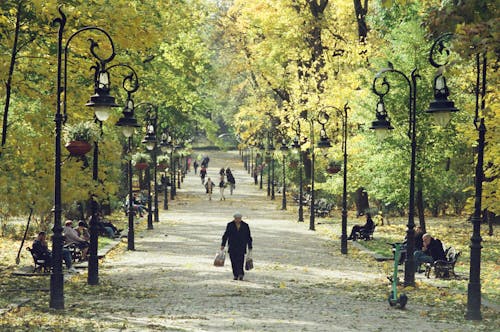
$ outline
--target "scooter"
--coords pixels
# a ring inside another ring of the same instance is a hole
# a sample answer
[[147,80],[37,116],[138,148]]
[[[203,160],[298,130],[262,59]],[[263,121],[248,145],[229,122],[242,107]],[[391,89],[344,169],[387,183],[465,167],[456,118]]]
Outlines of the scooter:
[[389,295],[388,300],[390,306],[392,307],[398,305],[400,309],[404,308],[408,300],[407,296],[403,293],[398,297],[397,291],[398,275],[398,268],[401,252],[401,247],[405,244],[401,243],[387,243],[393,247],[394,255],[394,264],[393,275],[387,277],[392,283],[392,289]]

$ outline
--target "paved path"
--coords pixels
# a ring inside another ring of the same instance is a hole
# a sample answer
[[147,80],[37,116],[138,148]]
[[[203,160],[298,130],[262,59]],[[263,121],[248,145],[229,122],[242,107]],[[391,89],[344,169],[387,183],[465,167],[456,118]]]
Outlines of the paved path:
[[[206,199],[200,179],[192,173],[187,176],[170,210],[161,213],[160,222],[154,224],[155,229],[136,236],[136,250],[107,261],[100,269],[101,279],[127,289],[127,293],[99,299],[96,304],[101,308],[111,308],[94,318],[118,323],[121,331],[382,331],[464,331],[463,327],[450,323],[433,323],[422,320],[419,313],[427,308],[418,308],[410,303],[405,311],[390,308],[385,300],[358,300],[353,294],[336,288],[341,281],[358,280],[370,283],[387,283],[385,276],[372,273],[369,267],[337,254],[338,248],[308,229],[308,225],[296,222],[295,208],[290,211],[280,211],[280,196],[271,202],[262,191],[254,186],[250,177],[243,169],[236,153],[211,153],[208,176],[217,181],[219,168],[230,166],[237,180],[236,191],[232,197],[226,192],[227,200],[219,201],[217,191],[212,202]],[[213,259],[220,245],[220,238],[234,211],[240,211],[250,225],[254,241],[254,253],[255,269],[247,273],[245,281],[233,281],[229,261],[224,268],[213,267]]]

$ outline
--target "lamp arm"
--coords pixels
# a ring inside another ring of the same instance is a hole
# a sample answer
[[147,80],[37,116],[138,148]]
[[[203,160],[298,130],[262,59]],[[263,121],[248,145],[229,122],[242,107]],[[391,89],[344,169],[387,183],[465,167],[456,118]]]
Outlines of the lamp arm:
[[[412,70],[411,75],[411,80],[402,72],[393,68],[390,62],[388,68],[384,68],[377,73],[374,79],[372,86],[372,91],[383,100],[384,96],[387,95],[390,90],[390,84],[386,76],[387,73],[395,73],[403,77],[408,84],[409,92],[408,104],[409,116],[409,129],[407,134],[410,139],[411,137],[411,133],[414,129],[414,124],[416,117],[416,79],[421,77],[419,76],[416,68]],[[382,79],[381,83],[376,82],[380,79]]]
[[[80,29],[75,32],[68,38],[64,48],[64,70],[63,75],[64,83],[58,92],[58,94],[64,93],[63,102],[63,113],[64,115],[63,122],[65,122],[67,117],[66,107],[67,103],[67,95],[66,91],[67,85],[67,63],[69,46],[72,39],[81,33],[85,31],[94,30],[102,32],[106,36],[110,43],[112,52],[110,56],[106,58],[102,58],[97,55],[94,50],[98,45],[94,40],[90,39],[89,40],[91,44],[90,46],[90,50],[93,56],[100,61],[101,70],[105,71],[105,64],[111,61],[116,55],[113,41],[111,37],[104,29],[94,26],[88,26]],[[61,17],[57,18],[52,21],[52,25],[59,25],[58,39],[59,49],[61,52],[62,41],[64,29],[66,22],[66,16],[63,12],[60,5],[58,8]],[[59,76],[57,80],[60,80]],[[59,58],[61,55],[59,53]]]
[[108,71],[116,67],[125,67],[131,70],[130,74],[125,76],[123,80],[122,85],[123,89],[129,93],[129,94],[134,93],[138,90],[139,86],[139,79],[137,73],[130,65],[121,63],[119,63],[111,66],[107,69]]
[[[454,33],[443,33],[436,39],[431,47],[429,54],[429,61],[432,66],[436,68],[439,68],[448,64],[448,60],[450,53],[450,49],[444,44],[450,41],[454,37]],[[444,53],[445,59],[443,63],[439,63],[435,57],[436,51],[440,54]]]

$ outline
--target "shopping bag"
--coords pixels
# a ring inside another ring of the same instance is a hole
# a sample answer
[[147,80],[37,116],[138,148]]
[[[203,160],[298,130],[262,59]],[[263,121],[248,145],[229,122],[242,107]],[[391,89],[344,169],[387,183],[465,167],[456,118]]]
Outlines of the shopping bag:
[[253,267],[253,260],[251,257],[250,259],[246,259],[245,267],[245,271],[246,269],[247,271],[253,269],[254,265]]
[[250,250],[246,257],[245,268],[246,271],[253,269],[254,265],[253,264],[252,252]]
[[225,251],[221,250],[220,252],[216,254],[214,261],[214,266],[216,266],[220,267],[224,266],[225,256]]

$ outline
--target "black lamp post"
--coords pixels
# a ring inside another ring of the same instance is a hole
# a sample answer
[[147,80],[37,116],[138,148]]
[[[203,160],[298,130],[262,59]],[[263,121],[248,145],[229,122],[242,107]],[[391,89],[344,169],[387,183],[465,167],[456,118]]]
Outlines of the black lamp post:
[[261,142],[259,145],[259,149],[261,152],[260,162],[259,167],[259,173],[260,177],[259,184],[259,189],[263,190],[263,161],[265,161],[264,154],[265,148],[263,143]]
[[344,106],[343,110],[333,106],[328,106],[329,108],[333,108],[337,113],[338,116],[342,118],[342,141],[343,163],[343,184],[342,207],[341,237],[341,254],[348,254],[347,237],[347,155],[347,130],[348,112],[349,108],[347,102]]
[[[473,124],[478,133],[477,158],[475,170],[475,192],[474,211],[471,220],[473,227],[473,232],[471,237],[470,252],[470,270],[468,287],[467,308],[465,318],[468,320],[481,320],[481,290],[480,275],[482,239],[480,232],[480,228],[482,208],[482,184],[484,180],[484,171],[483,173],[486,126],[483,118],[479,118],[479,110],[485,108],[486,80],[487,59],[485,53],[481,54],[477,53],[475,58],[476,62],[475,113]],[[451,113],[459,110],[454,107],[453,101],[448,101],[449,91],[441,69],[448,63],[447,58],[444,63],[438,63],[434,57],[436,50],[442,54],[444,51],[446,58],[449,54],[449,51],[445,44],[454,36],[450,33],[446,33],[437,38],[431,48],[429,56],[430,63],[436,68],[438,68],[438,73],[435,77],[434,82],[434,92],[435,100],[431,103],[427,112],[432,114],[439,125],[444,126],[448,123]]]
[[[170,150],[170,148],[168,140],[168,135],[166,129],[165,131],[162,135],[162,138],[160,144],[160,148],[163,153],[168,154],[169,154]],[[164,210],[168,210],[168,187],[167,182],[168,184],[167,178],[168,174],[167,173],[167,169],[169,168],[165,168],[165,172],[164,177],[165,175],[164,189],[164,199],[163,206]]]
[[[99,235],[98,230],[98,203],[94,200],[95,196],[92,196],[91,203],[91,212],[90,227],[89,231],[90,235],[89,248],[88,273],[88,285],[96,285],[99,283],[98,274],[98,239]],[[125,108],[129,107],[128,103],[131,102],[133,108],[133,102],[130,95],[139,89],[138,77],[134,69],[128,65],[124,64],[116,64],[107,68],[108,73],[113,68],[121,66],[131,70],[131,74],[125,76],[122,85],[124,89],[128,93],[127,104]],[[98,141],[94,141],[93,175],[93,179],[97,184],[98,180],[98,169],[99,147]],[[100,127],[102,136],[102,122],[96,119]]]
[[[57,61],[57,83],[55,125],[55,166],[54,189],[54,217],[53,238],[52,269],[50,281],[50,302],[49,306],[54,309],[64,309],[64,282],[62,270],[62,252],[63,244],[61,214],[62,216],[61,169],[62,162],[61,153],[61,138],[62,126],[67,116],[66,107],[67,67],[67,63],[69,44],[74,37],[80,33],[89,30],[93,30],[101,32],[105,34],[111,45],[112,53],[108,58],[101,59],[94,51],[98,44],[90,38],[90,50],[93,55],[98,61],[94,67],[95,71],[95,94],[91,96],[90,100],[86,105],[94,108],[96,117],[101,121],[105,121],[109,115],[109,107],[116,107],[114,97],[109,95],[110,88],[109,75],[106,69],[106,64],[110,62],[115,56],[114,45],[110,36],[105,30],[97,27],[85,27],[78,30],[68,38],[64,48],[64,60],[63,57],[63,35],[66,22],[66,17],[59,6],[60,17],[53,20],[53,25],[59,25],[58,36]],[[61,94],[64,94],[62,112],[61,110]],[[62,64],[64,61],[64,73],[62,70]],[[60,81],[64,78],[64,84]]]
[[[123,88],[127,91],[128,95],[126,104],[123,110],[123,117],[119,119],[115,126],[121,127],[123,135],[127,138],[128,144],[128,151],[129,156],[127,164],[128,186],[128,223],[127,246],[127,250],[135,250],[134,218],[135,210],[134,212],[133,188],[133,184],[132,180],[133,176],[133,172],[132,161],[130,157],[132,153],[132,137],[136,128],[140,127],[134,116],[134,103],[131,95],[138,89],[138,80],[135,81],[136,85],[131,89],[126,88],[126,80],[124,80]],[[136,79],[137,75],[135,75]]]
[[249,174],[253,177],[254,171],[254,161],[253,146],[251,145],[249,146],[250,152],[250,170]]
[[148,219],[147,224],[149,230],[153,229],[153,209],[154,211],[154,221],[159,222],[158,211],[158,201],[157,170],[157,139],[156,134],[157,128],[158,110],[157,106],[149,103],[142,103],[136,106],[138,107],[142,105],[147,106],[146,130],[146,134],[142,142],[150,152],[152,156],[154,189],[154,207],[152,206],[151,189],[151,172],[149,166],[147,170],[148,192]]
[[298,218],[298,222],[304,222],[303,213],[303,163],[301,147],[302,143],[300,137],[301,133],[300,128],[300,120],[297,119],[295,128],[294,128],[296,132],[296,136],[292,145],[293,150],[297,152],[299,157],[299,161],[298,165],[299,171],[299,199]]
[[[311,194],[310,209],[311,207],[310,216],[310,225],[309,230],[315,230],[315,187],[315,153],[314,122],[313,118],[310,120],[311,130],[311,175]],[[329,116],[326,112],[322,110],[318,114],[317,122],[322,126],[320,133],[320,140],[318,143],[318,148],[325,149],[331,147],[330,141],[326,135],[325,124],[329,121]]]
[[280,147],[280,151],[282,152],[283,161],[282,170],[283,175],[282,178],[283,183],[282,202],[282,210],[286,210],[287,209],[286,190],[286,154],[288,153],[289,149],[286,143],[286,139],[283,139]]
[[175,150],[176,150],[178,155],[176,159],[177,165],[177,189],[181,189],[181,181],[182,171],[181,167],[182,151],[182,147],[180,144],[175,146]]
[[170,147],[169,145],[171,164],[171,200],[174,200],[176,195],[176,164],[174,158],[175,145],[174,144],[170,137],[169,140]]
[[272,156],[271,163],[271,200],[275,200],[275,162],[274,153],[272,153],[271,156]]
[[[409,90],[408,106],[409,110],[409,126],[408,135],[411,141],[411,158],[409,188],[409,211],[407,229],[407,254],[405,264],[405,269],[404,286],[415,286],[415,272],[414,249],[415,244],[414,233],[414,229],[415,225],[414,221],[415,205],[415,174],[416,152],[417,145],[416,142],[416,109],[417,81],[418,75],[415,68],[411,73],[411,80],[402,72],[393,68],[391,63],[389,68],[385,68],[375,75],[372,87],[373,92],[379,97],[376,110],[376,119],[372,123],[371,129],[374,129],[379,136],[383,137],[387,130],[394,129],[391,124],[384,104],[383,97],[390,91],[390,85],[386,78],[386,74],[391,73],[395,73],[401,75],[408,84]],[[376,86],[379,79],[383,79],[381,84],[382,88]]]

